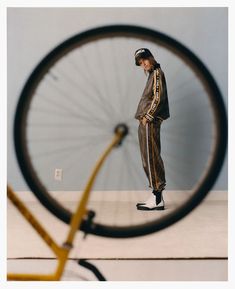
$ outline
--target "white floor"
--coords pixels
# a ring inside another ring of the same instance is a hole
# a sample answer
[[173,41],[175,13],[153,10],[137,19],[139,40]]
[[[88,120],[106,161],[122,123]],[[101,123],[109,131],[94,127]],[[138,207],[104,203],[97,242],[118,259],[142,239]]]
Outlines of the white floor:
[[[227,260],[220,259],[220,260],[172,260],[126,260],[120,259],[118,260],[88,260],[88,262],[96,266],[107,281],[227,281]],[[39,259],[35,260],[15,259],[13,260],[8,260],[8,271],[13,272],[31,273],[37,273],[47,274],[54,271],[56,264],[56,260],[43,260]],[[93,273],[77,264],[77,262],[73,260],[69,260],[61,280],[66,281],[97,281],[97,279]]]
[[[122,239],[112,239],[89,235],[85,240],[81,231],[77,235],[74,248],[69,259],[85,258],[98,267],[105,277],[110,281],[217,281],[227,281],[227,233],[227,201],[225,196],[220,199],[208,198],[191,213],[178,223],[154,234],[136,238]],[[10,202],[8,208],[8,272],[43,272],[47,273],[54,268],[57,260],[53,260],[54,256],[33,230],[20,215]],[[59,244],[63,243],[68,227],[53,216],[36,201],[32,201],[27,204],[41,222]],[[92,273],[79,266],[71,259],[67,265],[62,280],[96,280]]]

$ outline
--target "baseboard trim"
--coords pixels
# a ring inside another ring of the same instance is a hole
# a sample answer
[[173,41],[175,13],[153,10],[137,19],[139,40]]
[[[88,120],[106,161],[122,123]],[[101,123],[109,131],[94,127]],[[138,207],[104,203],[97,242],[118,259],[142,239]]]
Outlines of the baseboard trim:
[[[82,193],[81,191],[69,191],[65,193],[65,192],[62,194],[63,191],[53,191],[52,194],[56,195],[60,195],[59,199],[62,201],[78,201]],[[208,193],[204,201],[228,201],[228,192],[226,191],[221,191],[213,190]],[[36,202],[38,201],[34,194],[29,191],[16,191],[17,195],[24,201],[27,202]],[[99,201],[99,195],[104,192],[100,191],[95,191],[97,192],[92,192],[91,199],[93,201]],[[116,194],[116,191],[107,191],[105,192],[108,201],[112,201],[113,200],[112,195]],[[170,194],[174,195],[179,194],[188,194],[185,192],[176,191],[170,190],[172,191],[166,191],[165,194],[167,197],[167,193]],[[140,191],[139,190],[138,195],[143,194],[147,194],[146,195],[150,192],[148,191]],[[118,201],[126,201],[123,198]],[[126,191],[129,192],[131,191]],[[115,200],[116,202],[116,197]]]

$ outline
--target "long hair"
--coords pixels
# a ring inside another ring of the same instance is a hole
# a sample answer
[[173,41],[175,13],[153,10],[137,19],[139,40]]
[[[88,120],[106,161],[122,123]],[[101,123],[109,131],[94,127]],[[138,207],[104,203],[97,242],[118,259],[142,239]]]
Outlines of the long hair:
[[[146,59],[148,59],[153,69],[159,65],[153,56],[150,56]],[[144,70],[145,75],[147,75],[148,71]]]

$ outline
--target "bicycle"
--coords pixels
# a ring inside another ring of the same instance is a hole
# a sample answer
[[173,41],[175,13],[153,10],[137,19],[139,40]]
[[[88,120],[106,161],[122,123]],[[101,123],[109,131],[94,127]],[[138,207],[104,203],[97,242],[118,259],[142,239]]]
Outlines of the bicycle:
[[[188,214],[202,201],[214,184],[220,172],[226,152],[227,142],[227,122],[226,111],[221,93],[211,73],[196,55],[176,40],[162,33],[143,27],[127,25],[111,25],[88,30],[72,37],[57,46],[38,64],[28,79],[23,89],[17,106],[14,125],[14,137],[17,159],[26,182],[41,203],[53,214],[68,225],[75,214],[73,204],[64,202],[64,191],[72,191],[70,184],[74,184],[77,198],[83,199],[83,179],[88,179],[87,175],[96,156],[100,154],[108,144],[113,135],[119,134],[119,138],[110,148],[113,152],[102,167],[101,176],[96,182],[91,184],[89,191],[93,190],[89,203],[91,210],[95,212],[95,218],[83,219],[76,229],[89,233],[107,237],[122,238],[133,237],[152,233],[170,226]],[[140,183],[144,183],[140,160],[133,157],[139,155],[136,136],[136,123],[133,118],[135,106],[133,102],[134,96],[139,98],[140,84],[144,76],[134,71],[133,52],[140,47],[148,47],[152,51],[157,51],[166,73],[170,99],[171,118],[174,122],[168,121],[164,124],[162,133],[164,142],[162,154],[166,164],[166,171],[170,181],[168,192],[170,196],[168,209],[158,214],[140,214],[130,208],[137,199]],[[50,170],[56,167],[62,162],[71,178],[61,184],[53,184],[48,177]],[[117,205],[109,219],[102,216],[103,212],[110,209],[101,207],[107,200]],[[121,162],[123,167],[118,175],[123,175],[123,180],[119,182],[111,172],[115,171],[115,167],[120,167]],[[129,219],[120,217],[123,209],[129,213]],[[104,179],[105,173],[109,173],[106,186],[100,181]],[[135,72],[136,83],[128,82],[127,77],[133,78]],[[170,188],[178,189],[170,195]],[[83,169],[79,170],[78,159]],[[113,73],[110,73],[110,67],[114,67]],[[126,74],[126,67],[133,67],[129,70]],[[77,179],[76,171],[81,173]],[[96,71],[98,66],[103,71]],[[83,209],[82,216],[86,213]],[[81,205],[83,201],[77,201]]]

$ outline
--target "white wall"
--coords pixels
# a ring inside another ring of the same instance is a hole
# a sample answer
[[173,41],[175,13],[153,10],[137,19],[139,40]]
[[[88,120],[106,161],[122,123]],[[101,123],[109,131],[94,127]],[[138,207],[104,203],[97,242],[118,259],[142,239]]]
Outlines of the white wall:
[[[15,107],[21,90],[24,83],[32,70],[42,58],[55,46],[69,37],[82,31],[98,26],[110,24],[132,24],[144,26],[155,29],[169,35],[176,39],[189,48],[203,61],[212,73],[216,80],[222,92],[226,104],[227,106],[228,54],[228,33],[227,24],[228,12],[226,8],[44,8],[8,8],[8,18],[7,22],[8,32],[8,182],[13,186],[15,190],[25,190],[26,186],[23,180],[16,161],[13,146],[12,129],[12,125]],[[214,189],[219,190],[227,190],[227,159]]]

